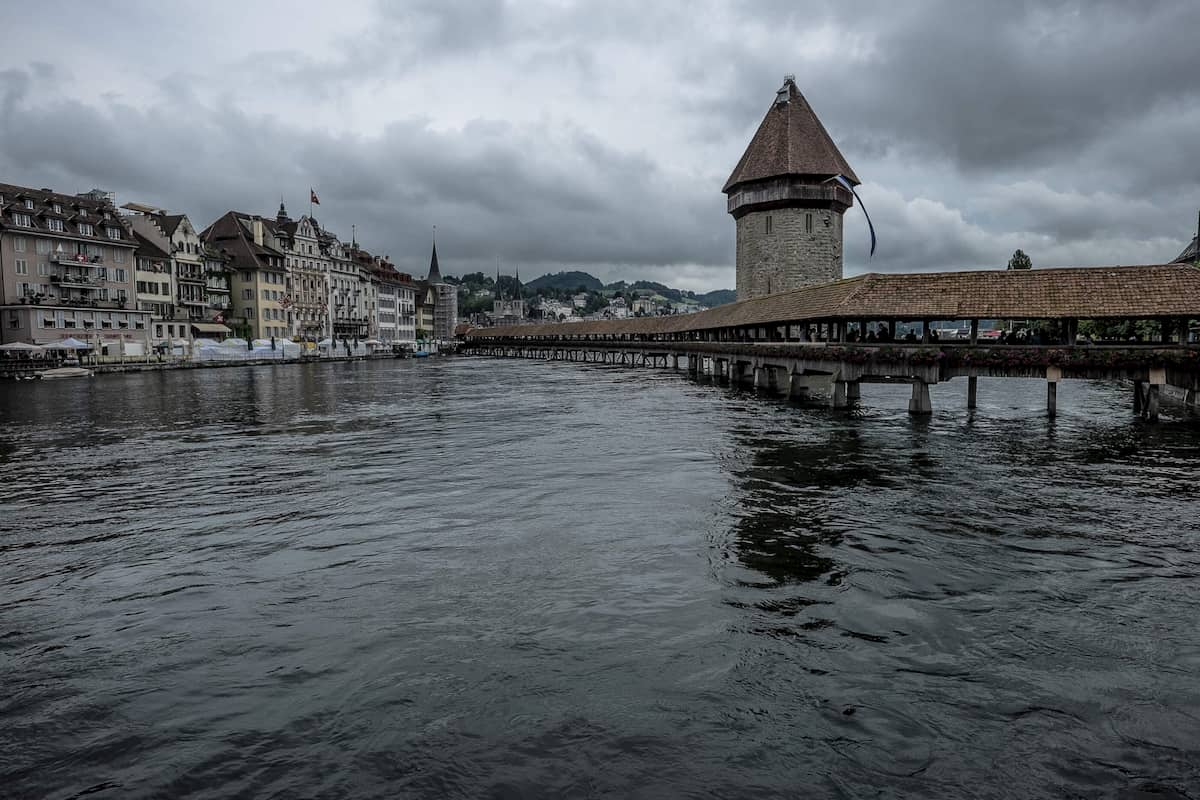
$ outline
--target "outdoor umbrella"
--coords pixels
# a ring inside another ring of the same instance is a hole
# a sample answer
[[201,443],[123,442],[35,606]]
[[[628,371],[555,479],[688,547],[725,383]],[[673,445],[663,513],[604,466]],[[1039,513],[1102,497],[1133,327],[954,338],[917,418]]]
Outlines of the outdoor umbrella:
[[45,349],[52,350],[76,350],[91,349],[92,345],[74,338],[70,337],[61,341],[52,343],[45,346]]
[[45,348],[37,345],[21,342],[15,342],[0,346],[0,351],[18,351],[31,353],[39,353],[43,352]]

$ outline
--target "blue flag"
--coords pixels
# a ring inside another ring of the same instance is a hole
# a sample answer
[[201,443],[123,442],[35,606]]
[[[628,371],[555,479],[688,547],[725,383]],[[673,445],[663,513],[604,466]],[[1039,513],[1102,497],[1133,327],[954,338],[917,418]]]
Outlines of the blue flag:
[[852,183],[842,175],[837,175],[834,179],[850,191],[858,202],[864,213],[868,224],[871,239],[871,243],[869,257],[873,257],[876,247],[876,235],[871,220],[867,211],[856,191]]

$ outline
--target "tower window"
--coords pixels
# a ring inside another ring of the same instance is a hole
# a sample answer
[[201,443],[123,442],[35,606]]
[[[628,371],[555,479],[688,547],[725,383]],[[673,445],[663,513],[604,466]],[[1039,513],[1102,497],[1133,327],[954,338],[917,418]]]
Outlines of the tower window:
[[765,217],[765,233],[769,235],[772,233],[773,225],[773,221],[772,216],[769,215]]
[[806,233],[813,234],[813,216],[811,213],[807,213],[805,221]]

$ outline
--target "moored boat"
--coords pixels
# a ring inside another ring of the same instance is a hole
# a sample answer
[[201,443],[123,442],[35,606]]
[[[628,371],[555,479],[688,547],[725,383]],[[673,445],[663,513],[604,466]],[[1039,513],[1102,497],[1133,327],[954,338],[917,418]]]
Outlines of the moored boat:
[[90,377],[94,374],[91,370],[81,367],[74,367],[69,366],[41,371],[36,375],[42,379],[53,379],[83,377]]

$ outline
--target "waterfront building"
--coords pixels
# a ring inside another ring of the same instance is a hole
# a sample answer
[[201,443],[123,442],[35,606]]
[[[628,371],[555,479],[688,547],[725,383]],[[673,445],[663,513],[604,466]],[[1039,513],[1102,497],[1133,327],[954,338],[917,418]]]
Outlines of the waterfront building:
[[229,327],[224,324],[231,308],[231,282],[232,272],[229,258],[223,251],[206,244],[203,249],[204,271],[206,282],[206,293],[210,322],[192,324],[193,335],[222,340],[231,334]]
[[285,255],[285,265],[288,275],[283,303],[287,310],[291,336],[304,341],[317,342],[331,335],[332,329],[329,305],[333,261],[331,253],[332,245],[337,243],[337,238],[323,230],[317,220],[307,214],[294,221],[288,215],[282,200],[276,218],[270,226]]
[[333,338],[338,341],[355,341],[368,338],[370,334],[370,322],[367,311],[367,292],[361,269],[353,254],[358,248],[357,242],[353,240],[349,243],[333,242],[330,247],[331,267],[331,287],[329,304],[332,323]]
[[[177,336],[174,323],[174,286],[170,254],[152,240],[134,229],[133,234],[138,246],[135,252],[135,293],[138,310],[150,312],[150,339],[152,346],[172,342]],[[186,331],[177,334],[184,337]]]
[[230,272],[231,307],[228,314],[223,315],[224,322],[237,336],[260,339],[289,338],[291,329],[284,300],[287,293],[286,255],[266,220],[260,216],[230,211],[211,224],[201,235],[203,242],[214,250],[225,254]]
[[747,148],[722,190],[727,194],[727,209],[736,222],[736,287],[738,300],[839,280],[843,275],[843,215],[853,204],[853,195],[837,178],[856,186],[860,182],[792,78],[788,76]]
[[386,345],[411,347],[415,342],[415,310],[414,287],[411,276],[400,272],[385,258],[372,256],[360,250],[367,259],[377,287],[376,335]]
[[0,343],[23,341],[47,343],[71,337],[146,343],[151,315],[136,306],[134,253],[137,247],[131,226],[116,211],[109,193],[99,190],[73,195],[0,183]]
[[572,302],[575,308],[582,309],[587,306],[589,300],[589,296],[585,291],[572,296]]
[[[228,335],[230,331],[216,322],[208,289],[210,278],[205,256],[205,248],[199,234],[185,214],[170,214],[166,210],[139,203],[126,203],[122,207],[140,242],[152,261],[155,249],[168,254],[168,269],[172,299],[170,307],[162,309],[164,314],[154,316],[152,338],[156,344],[199,336]],[[156,311],[161,307],[160,296],[139,291],[139,303],[153,307]],[[154,281],[152,272],[137,280],[152,290]]]

